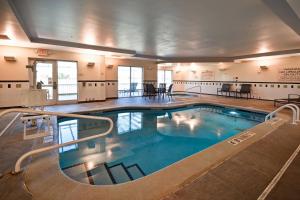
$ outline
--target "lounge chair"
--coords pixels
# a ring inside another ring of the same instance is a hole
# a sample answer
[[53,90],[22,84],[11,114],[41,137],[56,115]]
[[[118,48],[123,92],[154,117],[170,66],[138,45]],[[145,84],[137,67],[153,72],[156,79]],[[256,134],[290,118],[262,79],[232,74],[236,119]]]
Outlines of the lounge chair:
[[282,105],[291,103],[300,106],[300,95],[298,94],[288,94],[288,98],[286,99],[274,99],[274,107],[278,106],[277,105],[277,104],[281,104]]
[[251,99],[251,89],[252,85],[250,84],[241,84],[241,88],[240,89],[235,91],[235,97],[237,98],[239,93],[240,97],[241,98],[242,98],[242,94],[246,94],[247,100],[250,96]]
[[223,95],[223,91],[224,92],[226,96],[230,96],[230,91],[231,93],[230,89],[232,85],[233,84],[223,84],[221,88],[217,88],[217,94],[218,96],[220,92],[222,96]]

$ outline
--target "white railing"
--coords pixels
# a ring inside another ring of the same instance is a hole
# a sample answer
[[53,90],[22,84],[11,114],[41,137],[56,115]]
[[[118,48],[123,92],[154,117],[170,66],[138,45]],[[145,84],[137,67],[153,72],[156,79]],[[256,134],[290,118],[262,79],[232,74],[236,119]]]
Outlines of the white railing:
[[194,93],[198,93],[194,91],[190,91],[195,88],[199,88],[199,94],[203,93],[202,92],[202,89],[200,85],[197,86],[195,86],[188,88],[184,89],[184,91],[173,91],[176,92],[181,92]]
[[[194,86],[186,89],[184,90],[188,92],[191,90],[195,88],[199,88],[199,93],[202,93],[201,88],[201,86],[199,84],[198,86]],[[193,92],[192,90],[191,92]]]
[[273,118],[275,114],[284,109],[287,108],[291,109],[293,113],[292,120],[292,124],[298,124],[296,123],[300,121],[299,117],[300,119],[300,110],[298,106],[294,104],[287,104],[282,106],[270,113],[265,117],[265,121],[269,120]]
[[[23,109],[9,109],[0,113],[0,117],[1,117],[9,113],[17,112],[18,113],[24,113],[39,114],[43,115],[60,116],[66,117],[77,118],[91,119],[108,121],[110,126],[109,125],[109,129],[106,132],[91,136],[72,141],[61,144],[55,144],[51,146],[45,147],[27,152],[18,159],[15,165],[14,173],[18,173],[21,171],[21,167],[22,161],[29,157],[30,156],[44,152],[56,149],[77,143],[79,143],[98,138],[98,137],[102,137],[108,134],[112,131],[113,127],[113,121],[109,118],[105,117],[93,116],[74,114],[63,113],[57,112],[43,111],[39,110]],[[12,120],[15,121],[16,117]]]

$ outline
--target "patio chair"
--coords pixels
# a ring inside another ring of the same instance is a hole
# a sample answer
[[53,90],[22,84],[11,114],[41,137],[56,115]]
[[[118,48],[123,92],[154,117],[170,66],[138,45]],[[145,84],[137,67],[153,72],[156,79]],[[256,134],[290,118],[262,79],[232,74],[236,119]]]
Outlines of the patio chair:
[[278,106],[277,105],[277,104],[281,104],[282,105],[291,103],[300,106],[300,95],[298,94],[288,94],[288,98],[278,99],[274,99],[274,107]]
[[173,98],[172,97],[172,93],[173,85],[172,83],[168,88],[168,91],[166,93],[169,99]]
[[158,91],[159,95],[163,95],[163,98],[166,93],[166,84],[164,83],[160,83],[159,86]]
[[218,96],[220,92],[222,96],[223,95],[223,91],[224,92],[226,96],[230,95],[230,92],[232,91],[230,91],[232,84],[223,84],[221,88],[217,88],[217,94]]
[[138,83],[130,83],[130,88],[129,92],[131,93],[136,92],[138,92],[137,87]]
[[147,88],[149,99],[152,95],[153,96],[155,97],[158,93],[158,92],[154,86],[153,84],[147,84]]
[[143,95],[144,97],[148,96],[148,84],[147,83],[143,83]]
[[242,94],[246,94],[247,99],[249,99],[249,96],[251,99],[251,89],[252,85],[250,84],[241,84],[241,87],[238,91],[238,88],[235,92],[235,97],[237,98],[239,93],[240,97],[241,98],[242,98]]

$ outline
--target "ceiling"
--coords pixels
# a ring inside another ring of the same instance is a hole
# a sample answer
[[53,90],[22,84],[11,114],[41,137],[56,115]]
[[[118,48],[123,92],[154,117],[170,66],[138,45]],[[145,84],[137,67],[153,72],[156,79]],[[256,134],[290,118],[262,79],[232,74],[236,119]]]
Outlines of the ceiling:
[[[29,40],[33,42],[100,50],[105,50],[131,54],[137,54],[142,57],[165,59],[174,59],[203,58],[215,60],[221,60],[225,58],[239,56],[247,56],[287,50],[300,49],[300,37],[295,27],[300,25],[299,15],[300,11],[298,0],[277,0],[288,6],[284,9],[277,9],[283,7],[274,4],[269,0],[191,0],[187,1],[177,0],[87,0],[0,0],[0,34],[5,32],[9,26],[15,38],[24,41]],[[288,15],[292,11],[295,15]]]

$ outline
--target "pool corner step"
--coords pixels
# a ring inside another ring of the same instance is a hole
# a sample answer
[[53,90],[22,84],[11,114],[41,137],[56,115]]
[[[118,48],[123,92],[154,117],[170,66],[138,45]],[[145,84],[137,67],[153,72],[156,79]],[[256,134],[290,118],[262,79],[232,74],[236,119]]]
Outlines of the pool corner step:
[[126,167],[123,163],[119,163],[108,167],[107,163],[103,163],[96,166],[92,169],[87,171],[88,176],[90,184],[100,185],[104,185],[117,184],[126,182],[140,178],[146,175],[143,171],[139,166],[138,164],[134,164]]

